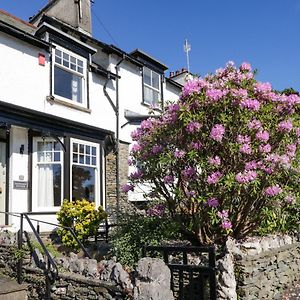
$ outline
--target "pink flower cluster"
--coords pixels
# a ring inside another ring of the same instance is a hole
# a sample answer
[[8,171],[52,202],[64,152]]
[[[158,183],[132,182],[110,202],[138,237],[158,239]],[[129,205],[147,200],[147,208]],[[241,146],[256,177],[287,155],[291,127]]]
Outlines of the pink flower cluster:
[[277,195],[281,193],[282,193],[282,188],[281,188],[277,185],[273,185],[275,186],[270,186],[265,189],[264,193],[267,197],[268,196],[272,197]]
[[126,184],[122,186],[122,191],[126,193],[130,191],[134,191],[134,185],[130,184]]
[[208,83],[204,80],[200,78],[195,78],[193,79],[188,81],[184,86],[182,90],[182,98],[188,97],[190,95],[194,93],[199,93],[207,84]]
[[206,202],[205,204],[210,207],[213,207],[214,208],[219,206],[219,203],[218,199],[214,198],[209,198]]
[[262,126],[260,121],[256,119],[251,120],[248,124],[248,127],[249,129],[253,129],[257,130],[261,128]]
[[244,99],[239,103],[241,104],[239,104],[241,108],[244,108],[255,111],[258,111],[260,107],[260,102],[258,100],[254,99],[253,99],[247,98],[249,99]]
[[219,124],[215,124],[217,125],[214,125],[212,129],[211,128],[210,137],[214,140],[220,142],[222,141],[224,133],[225,133],[225,129],[223,125]]
[[240,133],[237,137],[237,141],[239,144],[250,143],[251,141],[251,137],[247,135],[240,135]]
[[197,170],[193,167],[186,167],[182,172],[183,177],[187,178],[185,179],[190,179],[195,178],[196,174],[197,174]]
[[248,143],[244,143],[246,144],[242,144],[239,149],[240,152],[244,154],[250,154],[252,153],[252,149],[250,144]]
[[232,224],[228,218],[228,214],[229,215],[227,210],[222,210],[224,211],[219,211],[217,214],[217,215],[221,220],[221,225],[220,225],[222,229],[228,230],[232,228]]
[[206,95],[212,102],[216,102],[222,98],[222,97],[227,93],[223,91],[218,89],[209,89],[206,91]]
[[255,171],[251,170],[246,170],[243,172],[241,172],[236,175],[236,177],[235,177],[237,182],[243,184],[248,183],[255,180],[257,177],[257,173]]
[[278,124],[278,131],[283,132],[290,132],[293,128],[293,124],[291,120],[290,119],[288,120],[283,121]]
[[296,202],[295,197],[291,195],[287,195],[284,199],[286,203],[290,204],[294,204]]
[[251,64],[247,62],[243,62],[240,67],[240,70],[245,71],[251,71],[252,69]]
[[259,151],[263,153],[270,153],[272,148],[271,149],[271,145],[270,144],[266,144],[264,145],[259,145]]
[[129,178],[133,180],[139,179],[143,177],[143,172],[139,169],[137,169],[137,170],[129,175]]
[[219,181],[222,176],[222,173],[219,171],[218,171],[211,173],[207,178],[207,183],[210,184],[215,184]]
[[259,82],[257,82],[254,86],[256,91],[260,93],[267,93],[272,91],[272,87],[270,83],[268,82],[263,83]]
[[152,217],[163,217],[164,213],[165,215],[166,206],[163,204],[157,204],[150,208],[146,211],[146,215]]
[[185,156],[186,152],[184,150],[180,150],[176,149],[174,153],[174,157],[177,158],[183,158]]
[[161,153],[163,150],[163,146],[161,145],[154,145],[152,148],[152,153],[155,155]]
[[191,142],[190,146],[192,149],[199,150],[202,148],[202,144],[199,142]]
[[256,133],[256,138],[259,140],[263,142],[267,142],[269,139],[269,132],[265,130],[262,130]]
[[196,121],[191,121],[186,127],[187,132],[192,133],[198,132],[201,128],[202,127],[200,123]]
[[221,160],[219,156],[214,156],[216,157],[209,157],[208,160],[209,164],[216,166],[219,166],[221,164]]
[[165,184],[172,184],[174,181],[174,176],[170,175],[165,175],[167,176],[164,176],[163,180]]

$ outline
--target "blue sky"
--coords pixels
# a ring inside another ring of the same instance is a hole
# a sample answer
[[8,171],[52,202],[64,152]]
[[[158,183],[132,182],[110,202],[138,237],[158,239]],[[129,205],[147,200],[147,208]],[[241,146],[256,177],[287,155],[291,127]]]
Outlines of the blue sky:
[[[181,1],[177,0],[167,1],[116,0],[112,1],[95,0],[92,6],[93,14],[93,33],[94,37],[110,44],[114,44],[126,51],[130,52],[136,48],[140,48],[167,65],[171,71],[185,67],[186,61],[182,46],[186,37],[189,41],[192,48],[190,55],[191,72],[203,75],[214,71],[218,68],[224,66],[227,61],[232,60],[239,64],[244,61],[250,62],[254,68],[258,69],[257,78],[262,81],[268,81],[272,83],[273,87],[280,90],[291,86],[300,91],[300,0],[253,0],[249,1],[233,0],[199,0]],[[44,6],[49,0],[0,0],[0,8],[26,20]],[[110,34],[109,36],[97,18],[101,21]]]

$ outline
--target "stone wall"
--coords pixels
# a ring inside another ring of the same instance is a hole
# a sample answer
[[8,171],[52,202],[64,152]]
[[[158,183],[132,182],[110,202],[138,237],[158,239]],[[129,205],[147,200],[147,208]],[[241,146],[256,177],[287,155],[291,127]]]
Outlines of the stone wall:
[[[116,181],[116,157],[115,153],[111,152],[106,157],[106,200],[107,210],[110,216],[114,216],[115,214],[117,204]],[[121,187],[127,183],[128,177],[128,166],[129,144],[120,142],[119,145],[119,150],[120,154],[119,158],[120,186],[120,210],[122,211],[130,209],[130,206],[127,200],[128,200],[127,194],[123,193]]]
[[[76,299],[121,300],[125,299],[146,300],[150,299],[157,300],[174,300],[172,292],[170,288],[170,270],[161,259],[142,258],[139,263],[135,274],[136,278],[130,276],[128,272],[114,259],[98,261],[94,259],[84,258],[79,258],[76,254],[72,253],[68,256],[61,256],[54,259],[58,267],[58,276],[51,287],[51,299],[58,299],[67,300]],[[28,284],[28,299],[45,299],[45,295],[46,291],[44,271],[45,261],[43,256],[37,248],[19,251],[16,245],[16,235],[9,232],[0,232],[0,275],[4,275],[15,278],[17,275],[16,265],[21,254],[23,258],[23,282]]]
[[219,274],[219,299],[241,299],[245,300],[264,299],[281,299],[283,292],[288,288],[300,280],[300,242],[298,237],[285,236],[271,236],[260,238],[250,238],[242,242],[236,242],[232,240],[228,240],[226,247],[226,255],[218,262]]
[[[113,260],[97,262],[95,259],[79,258],[76,254],[72,253],[68,256],[62,256],[54,259],[58,267],[58,277],[51,288],[51,299],[104,299],[115,300],[127,299],[133,289],[130,277],[120,264]],[[16,234],[6,231],[0,233],[0,274],[15,278],[17,277],[17,270],[16,268],[19,256],[23,257],[23,276],[24,283],[29,283],[29,289],[28,293],[29,299],[43,299],[45,292],[45,282],[44,271],[45,261],[43,256],[37,248],[29,250],[29,246],[20,251],[17,247],[16,238]]]

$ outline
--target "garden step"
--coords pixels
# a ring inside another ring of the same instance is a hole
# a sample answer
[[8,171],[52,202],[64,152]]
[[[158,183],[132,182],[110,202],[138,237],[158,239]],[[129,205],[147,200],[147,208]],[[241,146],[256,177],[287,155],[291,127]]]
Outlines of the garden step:
[[25,284],[18,284],[16,281],[9,278],[4,277],[0,276],[0,300],[26,300],[28,299],[27,294],[27,285]]

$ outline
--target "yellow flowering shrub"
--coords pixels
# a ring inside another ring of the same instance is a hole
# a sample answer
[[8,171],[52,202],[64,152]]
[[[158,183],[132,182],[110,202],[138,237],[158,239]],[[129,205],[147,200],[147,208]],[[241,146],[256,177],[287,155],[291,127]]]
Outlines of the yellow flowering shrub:
[[[95,203],[83,199],[74,201],[64,200],[60,210],[57,214],[57,218],[61,226],[69,227],[73,229],[76,235],[81,242],[85,243],[89,237],[97,235],[96,234],[100,224],[108,217],[102,206],[96,207]],[[77,248],[79,247],[76,241],[68,229],[60,228],[58,231],[58,233],[61,237],[63,244],[70,247]]]

